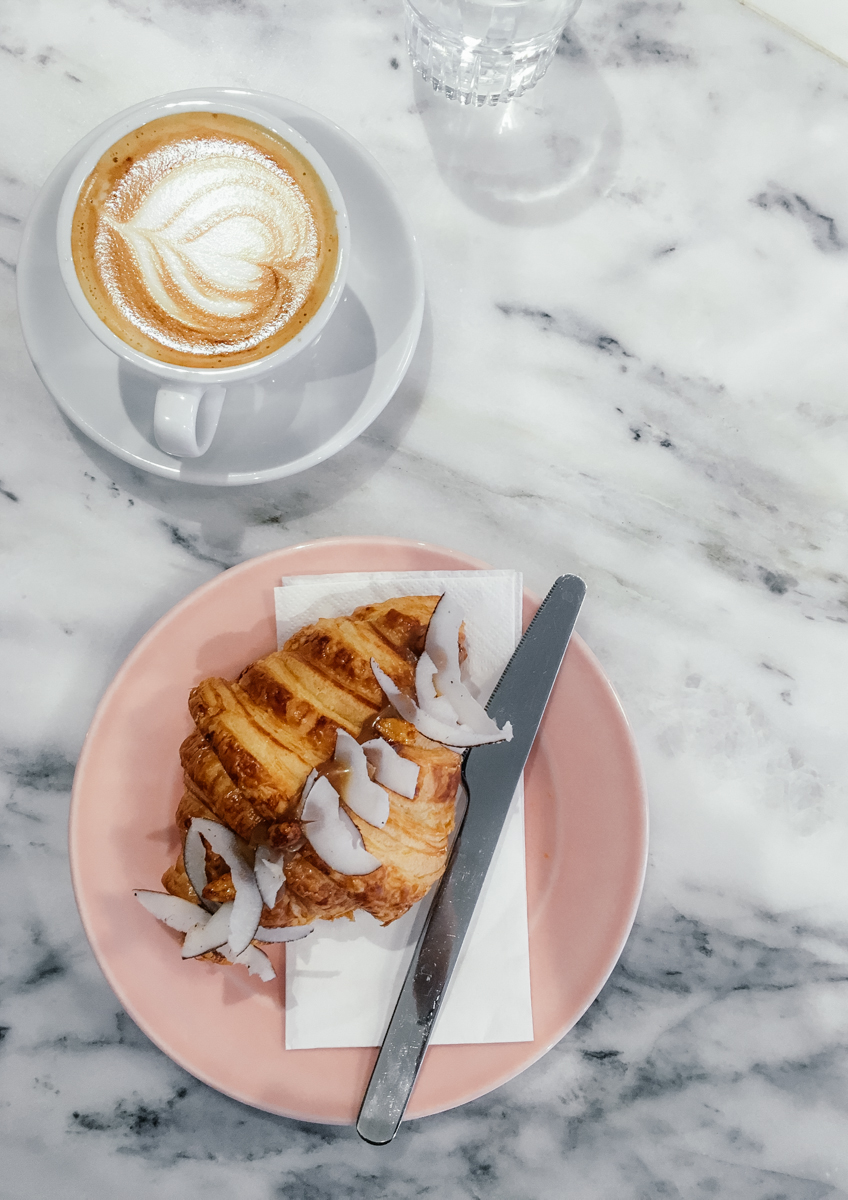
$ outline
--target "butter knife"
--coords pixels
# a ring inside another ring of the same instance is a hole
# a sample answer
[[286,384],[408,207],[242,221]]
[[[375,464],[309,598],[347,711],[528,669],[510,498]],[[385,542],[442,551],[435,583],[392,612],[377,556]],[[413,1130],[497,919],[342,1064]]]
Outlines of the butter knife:
[[355,1128],[365,1141],[379,1146],[390,1142],[398,1129],[411,1094],[446,989],[454,969],[518,782],[530,751],[561,664],[586,590],[582,578],[568,574],[558,578],[539,608],[504,671],[486,708],[499,725],[510,719],[513,727],[513,740],[469,749],[463,761],[463,779],[468,795],[467,811],[440,885],[432,903],[370,1079]]

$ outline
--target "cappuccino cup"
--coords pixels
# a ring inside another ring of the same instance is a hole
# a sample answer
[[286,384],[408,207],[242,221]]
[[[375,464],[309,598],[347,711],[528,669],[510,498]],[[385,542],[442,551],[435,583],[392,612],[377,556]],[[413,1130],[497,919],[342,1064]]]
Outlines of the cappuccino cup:
[[202,94],[156,98],[118,115],[79,160],[65,188],[58,212],[57,246],[60,271],[72,303],[89,330],[116,355],[153,377],[158,385],[153,418],[154,437],[162,450],[177,458],[203,456],[213,441],[228,387],[263,380],[310,345],[324,329],[344,290],[350,247],[347,212],[339,187],[320,155],[294,128],[244,101],[204,100]]

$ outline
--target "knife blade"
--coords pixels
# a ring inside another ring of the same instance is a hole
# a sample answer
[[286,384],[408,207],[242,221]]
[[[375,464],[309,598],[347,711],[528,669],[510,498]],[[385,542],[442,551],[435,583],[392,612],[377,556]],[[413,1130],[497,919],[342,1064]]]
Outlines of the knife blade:
[[398,1129],[419,1072],[441,1002],[454,969],[505,820],[561,664],[586,590],[582,578],[568,574],[557,579],[542,603],[501,676],[485,710],[500,724],[509,719],[514,727],[512,741],[474,747],[465,753],[462,776],[468,795],[466,813],[413,956],[370,1079],[357,1120],[356,1130],[365,1141],[379,1146],[391,1141]]

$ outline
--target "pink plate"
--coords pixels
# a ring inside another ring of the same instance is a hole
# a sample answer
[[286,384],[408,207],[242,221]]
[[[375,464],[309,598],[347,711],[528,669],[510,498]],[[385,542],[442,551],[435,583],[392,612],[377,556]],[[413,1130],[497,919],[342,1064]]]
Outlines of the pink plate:
[[[178,853],[173,815],[182,791],[178,747],[192,727],[185,700],[191,687],[207,675],[235,676],[247,663],[276,647],[272,589],[283,575],[369,570],[478,569],[486,564],[446,549],[392,538],[338,538],[282,549],[228,570],[184,599],[145,635],[122,666],[97,709],[76,770],[70,818],[70,859],[76,896],[86,933],[98,962],[128,1014],[165,1053],[199,1079],[230,1096],[269,1112],[313,1122],[353,1123],[377,1052],[372,1049],[284,1049],[283,946],[271,947],[279,979],[265,985],[242,970],[180,960],[179,936],[154,920],[132,897],[134,887],[161,890],[160,876]],[[609,976],[631,928],[644,877],[647,841],[646,805],[636,753],[623,712],[598,663],[577,636],[570,645],[526,773],[527,860],[534,1042],[430,1047],[406,1115],[414,1118],[449,1109],[486,1093],[521,1072],[557,1042],[583,1014]],[[539,602],[525,594],[525,621],[530,619]]]

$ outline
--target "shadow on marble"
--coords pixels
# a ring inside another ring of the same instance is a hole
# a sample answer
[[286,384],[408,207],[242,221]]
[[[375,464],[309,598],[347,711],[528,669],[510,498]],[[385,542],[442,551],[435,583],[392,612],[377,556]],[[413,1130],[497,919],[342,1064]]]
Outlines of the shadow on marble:
[[[199,486],[146,473],[116,457],[93,442],[64,417],[67,428],[91,462],[129,496],[139,500],[174,521],[199,523],[199,541],[211,551],[194,555],[226,567],[240,560],[243,534],[249,525],[272,523],[285,527],[288,522],[302,519],[327,507],[368,482],[397,450],[416,415],[424,397],[431,367],[433,338],[431,314],[426,306],[422,330],[410,368],[389,404],[368,429],[338,454],[302,473],[276,481],[239,487]],[[152,398],[133,394],[134,381],[128,378],[121,383],[134,402],[141,403]]]
[[498,223],[521,226],[537,226],[567,221],[590,206],[610,188],[618,167],[622,139],[620,114],[609,89],[574,33],[566,30],[549,71],[537,86],[509,104],[473,108],[445,99],[415,72],[414,96],[442,178],[455,195],[472,210]]

